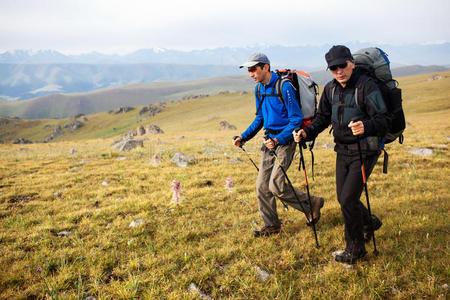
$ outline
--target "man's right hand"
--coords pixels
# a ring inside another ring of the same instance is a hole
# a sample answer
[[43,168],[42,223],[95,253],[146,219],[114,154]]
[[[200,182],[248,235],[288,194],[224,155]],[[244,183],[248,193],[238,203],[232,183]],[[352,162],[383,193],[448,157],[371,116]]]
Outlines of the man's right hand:
[[233,141],[232,141],[235,146],[237,147],[241,147],[242,145],[242,137],[240,136],[235,136],[234,138],[233,136]]
[[302,129],[298,130],[295,130],[292,132],[294,140],[294,141],[298,143],[299,142],[303,139],[306,139],[307,135],[305,131]]

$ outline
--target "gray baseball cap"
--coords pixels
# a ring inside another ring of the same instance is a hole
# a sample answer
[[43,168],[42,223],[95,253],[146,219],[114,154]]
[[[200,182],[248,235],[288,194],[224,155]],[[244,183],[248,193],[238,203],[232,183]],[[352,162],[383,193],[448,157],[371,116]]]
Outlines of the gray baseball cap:
[[246,62],[240,66],[240,68],[247,67],[252,67],[258,64],[259,63],[269,64],[270,66],[270,62],[266,55],[262,53],[254,53],[248,58],[247,62]]

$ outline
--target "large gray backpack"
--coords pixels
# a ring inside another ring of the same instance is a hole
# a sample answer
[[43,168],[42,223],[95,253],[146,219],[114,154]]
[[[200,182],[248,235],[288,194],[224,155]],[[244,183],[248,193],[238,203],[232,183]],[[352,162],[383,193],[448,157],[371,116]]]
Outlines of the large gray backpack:
[[390,143],[398,138],[400,144],[404,141],[403,132],[406,126],[406,124],[402,104],[401,89],[398,88],[398,82],[392,78],[392,74],[390,68],[390,63],[386,53],[382,50],[375,47],[365,48],[357,51],[352,54],[354,58],[356,66],[366,71],[367,75],[373,78],[377,84],[383,96],[391,121],[390,127],[388,133],[383,139],[383,143]]

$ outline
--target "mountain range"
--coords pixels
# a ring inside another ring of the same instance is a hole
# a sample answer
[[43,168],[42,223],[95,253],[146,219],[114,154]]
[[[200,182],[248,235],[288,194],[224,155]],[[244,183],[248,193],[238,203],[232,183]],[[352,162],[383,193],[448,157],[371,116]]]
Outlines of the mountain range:
[[59,93],[73,93],[86,92],[105,88],[118,87],[136,83],[158,82],[165,81],[187,81],[205,78],[215,77],[238,73],[238,68],[231,66],[207,65],[149,64],[106,64],[57,63],[53,64],[0,64],[0,97],[9,100],[21,100],[40,97],[45,95]]
[[[25,50],[17,50],[0,53],[0,100],[0,115],[27,118],[58,118],[71,116],[81,113],[90,113],[108,110],[121,105],[141,105],[163,101],[178,100],[187,95],[209,94],[226,91],[250,91],[254,83],[250,81],[242,81],[246,76],[246,70],[237,68],[252,52],[263,52],[267,54],[274,69],[282,67],[296,68],[309,72],[318,84],[323,84],[332,78],[327,71],[323,56],[331,45],[290,47],[280,46],[258,46],[235,48],[224,48],[184,51],[165,49],[142,49],[126,55],[111,55],[95,52],[77,55],[68,55],[52,50],[29,51]],[[446,71],[450,65],[450,43],[435,45],[412,45],[404,46],[384,45],[380,46],[390,55],[393,76],[404,76],[425,73]],[[374,45],[361,43],[348,44],[352,51]]]
[[[252,52],[265,52],[275,67],[284,67],[289,66],[310,71],[325,66],[324,55],[332,45],[327,43],[322,45],[290,46],[265,45],[242,47],[224,47],[220,48],[186,51],[156,48],[148,49],[141,49],[131,53],[122,55],[114,54],[105,54],[94,52],[75,55],[64,54],[54,50],[41,50],[37,51],[25,50],[16,50],[0,53],[0,64],[65,64],[69,63],[88,64],[170,64],[197,65],[218,65],[237,66],[245,61]],[[450,65],[450,43],[424,45],[420,44],[398,45],[381,44],[377,45],[373,43],[352,42],[345,44],[353,51],[368,47],[378,46],[388,53],[392,62],[404,65]]]

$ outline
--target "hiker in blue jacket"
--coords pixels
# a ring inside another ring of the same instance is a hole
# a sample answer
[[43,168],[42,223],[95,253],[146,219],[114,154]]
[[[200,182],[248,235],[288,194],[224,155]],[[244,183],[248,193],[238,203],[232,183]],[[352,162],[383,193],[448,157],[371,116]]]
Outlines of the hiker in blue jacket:
[[317,223],[320,217],[320,210],[324,203],[323,198],[312,196],[312,209],[310,208],[307,195],[299,190],[295,189],[296,194],[302,205],[297,200],[294,193],[285,181],[285,177],[282,170],[271,151],[275,152],[285,171],[289,168],[294,155],[296,146],[291,133],[294,129],[302,125],[302,114],[294,88],[290,82],[286,82],[280,87],[285,100],[284,104],[276,94],[275,84],[279,78],[277,74],[270,70],[270,62],[266,55],[257,52],[249,57],[248,61],[239,67],[247,67],[250,76],[257,84],[255,88],[256,108],[256,117],[247,129],[232,141],[235,146],[239,147],[252,138],[264,127],[265,133],[269,138],[263,140],[259,170],[256,185],[256,190],[260,214],[264,224],[263,228],[254,231],[254,237],[267,236],[281,232],[281,223],[278,217],[275,198],[279,198],[282,202],[302,211],[309,217],[307,222],[308,226]]
[[373,235],[373,231],[379,229],[383,223],[374,215],[370,215],[368,210],[360,200],[361,194],[364,186],[363,182],[357,136],[361,137],[361,148],[366,177],[368,178],[376,163],[381,151],[379,143],[389,128],[389,120],[384,100],[376,83],[361,70],[355,67],[353,56],[347,47],[340,45],[332,47],[326,54],[325,58],[329,69],[335,79],[326,84],[319,103],[317,116],[310,125],[298,131],[293,131],[295,141],[312,140],[331,124],[333,129],[336,156],[336,184],[337,196],[344,219],[346,248],[335,255],[335,261],[342,263],[354,263],[366,255],[365,242],[369,242]]

